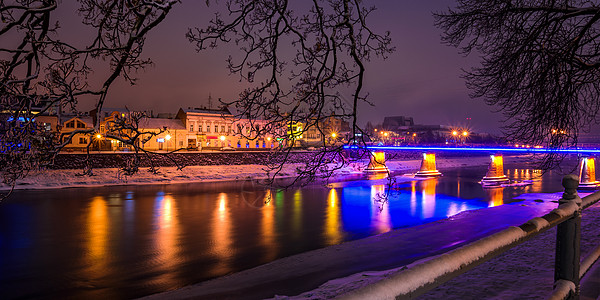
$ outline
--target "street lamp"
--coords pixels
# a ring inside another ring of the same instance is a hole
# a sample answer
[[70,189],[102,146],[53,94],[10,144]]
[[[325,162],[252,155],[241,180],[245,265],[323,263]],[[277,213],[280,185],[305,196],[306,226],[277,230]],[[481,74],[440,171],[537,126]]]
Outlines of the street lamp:
[[169,134],[168,133],[165,137],[165,138],[168,142],[171,138],[171,135]]

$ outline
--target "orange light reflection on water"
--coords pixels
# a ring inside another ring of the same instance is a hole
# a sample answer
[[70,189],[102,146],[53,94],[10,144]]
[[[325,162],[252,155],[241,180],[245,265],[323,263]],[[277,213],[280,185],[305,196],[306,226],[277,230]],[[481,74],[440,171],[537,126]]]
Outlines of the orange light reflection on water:
[[489,199],[488,206],[491,207],[499,206],[503,204],[503,195],[504,187],[494,187],[492,188],[485,188],[484,190],[486,193]]
[[436,193],[437,179],[429,179],[421,181],[422,187],[422,218],[425,219],[429,218],[434,217],[435,213],[436,201]]
[[152,283],[155,284],[170,286],[178,286],[177,272],[179,259],[179,246],[180,226],[178,218],[178,213],[175,200],[172,195],[160,193],[155,200],[154,222],[155,228],[154,244],[156,255],[155,261],[160,265],[161,274],[156,277]]
[[340,219],[340,211],[339,198],[338,194],[336,190],[332,188],[329,192],[327,202],[326,216],[324,232],[326,243],[329,245],[333,245],[338,244],[342,241],[342,237]]
[[275,205],[273,199],[273,195],[271,190],[266,190],[265,196],[263,200],[264,205],[261,209],[262,216],[261,221],[261,242],[265,250],[265,261],[270,261],[274,260],[277,256],[278,252],[278,244],[276,243],[275,222]]
[[106,200],[101,196],[95,196],[91,202],[89,209],[87,221],[87,247],[86,258],[90,271],[90,275],[94,278],[98,278],[105,275],[107,272],[107,253],[109,226],[109,221]]
[[220,274],[227,273],[231,269],[230,260],[234,253],[232,246],[232,237],[231,231],[232,229],[231,218],[228,205],[228,198],[226,193],[219,193],[218,196],[217,204],[213,213],[211,226],[212,232],[212,248],[211,253],[218,258],[218,262],[213,271],[216,274]]

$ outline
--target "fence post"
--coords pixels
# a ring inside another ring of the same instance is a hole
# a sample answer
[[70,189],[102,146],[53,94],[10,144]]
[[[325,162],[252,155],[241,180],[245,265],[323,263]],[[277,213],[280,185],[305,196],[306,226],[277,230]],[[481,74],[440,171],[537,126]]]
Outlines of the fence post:
[[[576,288],[576,292],[569,295],[568,299],[579,299],[579,281],[580,257],[581,209],[578,210],[573,217],[562,223],[557,226],[556,254],[555,259],[555,285],[560,280],[565,280],[573,282]],[[565,189],[562,197],[559,201],[559,205],[573,201],[581,208],[582,199],[577,195],[577,188],[579,184],[579,178],[575,175],[566,175],[562,180],[562,184]]]

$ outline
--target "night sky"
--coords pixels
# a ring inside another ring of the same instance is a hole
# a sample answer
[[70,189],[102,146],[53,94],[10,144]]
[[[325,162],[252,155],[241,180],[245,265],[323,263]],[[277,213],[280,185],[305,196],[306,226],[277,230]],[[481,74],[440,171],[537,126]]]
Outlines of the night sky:
[[[477,132],[499,133],[501,115],[478,99],[470,99],[464,81],[460,78],[461,68],[469,68],[477,63],[477,56],[466,58],[459,54],[457,49],[441,44],[441,30],[434,27],[432,13],[454,5],[454,1],[431,0],[427,1],[369,1],[378,7],[369,20],[371,27],[378,32],[391,31],[396,51],[386,60],[373,59],[367,66],[365,92],[369,93],[369,98],[376,106],[361,105],[359,112],[360,125],[370,121],[374,124],[381,123],[384,117],[397,115],[412,116],[417,124],[434,124],[466,126]],[[115,83],[112,87],[105,107],[127,107],[132,110],[152,110],[156,112],[176,112],[179,107],[191,107],[205,106],[210,92],[215,104],[217,98],[234,99],[244,87],[237,76],[228,74],[225,61],[228,55],[237,55],[234,47],[226,47],[197,53],[184,36],[188,27],[203,26],[212,15],[206,8],[203,1],[184,1],[173,9],[165,21],[149,35],[145,45],[144,57],[151,57],[156,65],[137,75],[139,79],[134,87],[121,80]],[[85,36],[85,31],[80,28],[80,18],[76,17],[75,4],[63,0],[63,4],[74,6],[59,12],[58,18],[62,24],[61,34],[67,35]],[[94,103],[84,101],[80,108],[86,110],[91,109]]]

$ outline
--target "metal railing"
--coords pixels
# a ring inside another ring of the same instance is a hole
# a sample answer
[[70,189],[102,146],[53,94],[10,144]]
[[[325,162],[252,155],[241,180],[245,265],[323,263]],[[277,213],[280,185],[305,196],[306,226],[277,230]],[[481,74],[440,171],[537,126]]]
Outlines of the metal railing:
[[432,259],[416,265],[378,282],[353,291],[340,297],[344,299],[413,299],[457,276],[468,271],[479,265],[557,225],[557,232],[554,291],[548,299],[579,299],[579,284],[580,280],[600,256],[600,246],[597,246],[580,264],[581,211],[586,208],[600,201],[600,191],[581,199],[577,194],[577,188],[579,184],[578,176],[568,175],[563,178],[562,183],[565,191],[559,202],[559,207],[541,217],[534,218],[519,226],[512,226],[504,230],[456,249]]

